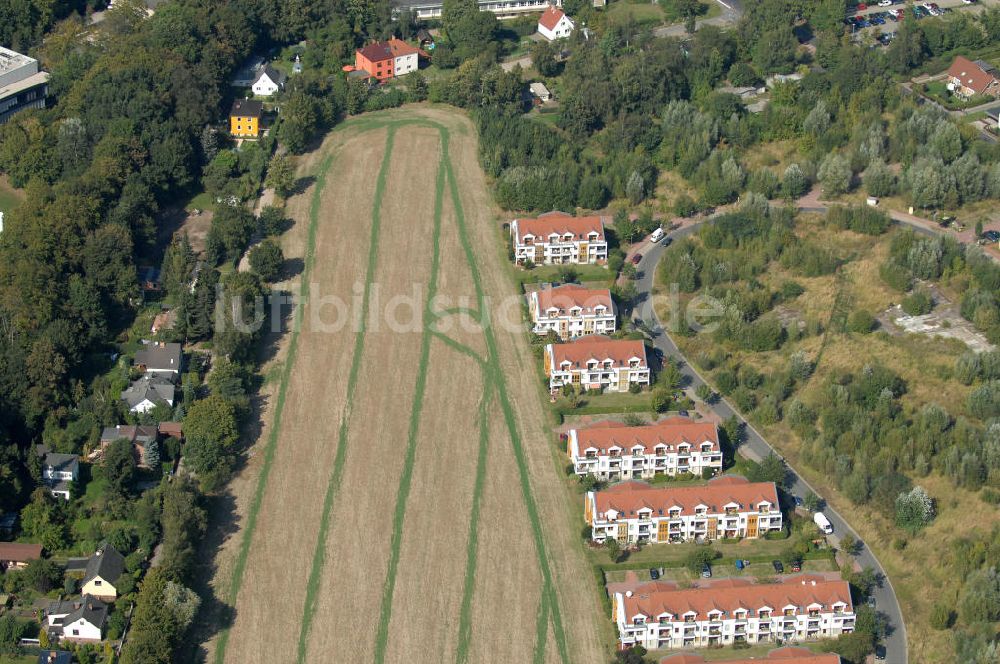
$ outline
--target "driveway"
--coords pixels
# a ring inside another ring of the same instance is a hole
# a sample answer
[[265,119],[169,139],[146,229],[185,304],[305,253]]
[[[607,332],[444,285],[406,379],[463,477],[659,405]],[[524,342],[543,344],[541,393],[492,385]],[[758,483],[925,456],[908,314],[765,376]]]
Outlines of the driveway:
[[[905,626],[900,608],[890,581],[879,562],[864,543],[861,538],[835,510],[828,506],[823,511],[833,524],[835,535],[831,537],[835,542],[842,533],[850,532],[862,546],[856,561],[862,566],[870,566],[884,578],[882,585],[876,588],[874,594],[878,611],[885,615],[889,633],[884,642],[887,653],[887,661],[896,664],[907,664],[907,648]],[[693,391],[705,381],[681,353],[675,343],[663,328],[653,308],[652,297],[653,280],[657,264],[667,246],[661,244],[650,244],[645,247],[642,259],[638,266],[641,276],[637,281],[637,288],[642,301],[637,307],[637,314],[645,321],[652,333],[652,344],[665,355],[671,355],[679,360],[682,373],[689,382],[688,388]],[[754,460],[759,460],[772,453],[780,456],[752,425],[737,412],[728,401],[723,398],[709,406],[715,416],[723,420],[735,416],[745,424],[745,441],[739,447],[740,454]],[[789,466],[786,486],[792,495],[803,497],[810,491],[818,494],[796,471]],[[690,234],[697,228],[697,224],[692,224],[671,232],[667,236],[675,241],[679,238]]]

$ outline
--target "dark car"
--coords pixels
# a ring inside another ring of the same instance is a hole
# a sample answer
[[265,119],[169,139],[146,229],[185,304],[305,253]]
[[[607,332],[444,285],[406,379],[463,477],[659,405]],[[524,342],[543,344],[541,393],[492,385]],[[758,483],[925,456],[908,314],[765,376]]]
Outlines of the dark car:
[[631,258],[631,262],[636,265],[640,263],[642,259],[642,255],[640,254],[636,254]]
[[796,495],[792,496],[795,507],[801,507],[805,504],[802,498]]
[[990,242],[1000,242],[1000,232],[993,230],[989,230],[982,233],[982,238]]
[[680,410],[679,412],[678,410],[678,415],[682,417],[688,417],[690,413],[686,410]]
[[649,572],[651,580],[658,580],[660,577],[660,573],[658,569],[654,568],[650,568]]
[[796,561],[792,563],[791,564],[791,571],[792,573],[796,573],[801,572],[801,563],[800,561]]
[[866,599],[866,603],[869,607],[874,608],[876,607],[877,603],[876,599],[874,595],[869,595]]
[[784,571],[783,563],[779,560],[775,560],[771,562],[775,572],[776,573],[781,575]]
[[712,577],[712,573],[711,566],[707,563],[702,566],[701,577],[708,578]]
[[874,653],[876,661],[885,661],[886,657],[886,648],[880,644],[875,646]]

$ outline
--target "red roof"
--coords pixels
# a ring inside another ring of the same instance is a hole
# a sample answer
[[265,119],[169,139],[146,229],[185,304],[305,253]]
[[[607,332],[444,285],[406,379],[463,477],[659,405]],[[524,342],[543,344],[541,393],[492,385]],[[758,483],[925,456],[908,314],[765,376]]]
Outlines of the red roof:
[[569,369],[579,369],[586,368],[589,361],[593,360],[600,362],[611,360],[614,368],[625,367],[632,358],[639,358],[642,367],[647,367],[645,347],[641,340],[615,340],[603,335],[594,335],[581,338],[571,342],[559,344],[552,344],[553,350],[553,369],[566,371],[560,364],[568,361],[570,365]]
[[979,63],[971,61],[962,56],[957,56],[948,71],[948,75],[956,80],[964,87],[971,89],[977,93],[982,93],[993,83],[998,80],[994,70],[988,71]]
[[577,430],[577,440],[581,454],[588,448],[595,448],[602,454],[612,447],[631,449],[638,445],[642,445],[646,453],[652,453],[658,445],[664,445],[668,451],[675,451],[677,446],[684,443],[694,446],[707,442],[712,443],[711,451],[716,452],[720,450],[717,426],[710,422],[695,422],[683,417],[674,417],[649,425],[628,427],[620,424],[615,425],[603,422],[585,429]]
[[647,590],[645,586],[638,588],[631,597],[622,596],[625,616],[628,622],[637,615],[656,617],[666,613],[677,618],[694,611],[696,619],[707,619],[709,611],[733,612],[738,609],[753,610],[768,608],[776,613],[791,605],[804,612],[810,605],[819,605],[821,610],[830,611],[834,603],[844,603],[846,611],[853,611],[848,582],[841,580],[829,581],[798,577],[790,577],[780,583],[743,585],[732,587],[699,588],[676,590]]
[[693,515],[697,506],[704,505],[709,513],[722,513],[727,504],[737,504],[743,511],[764,501],[777,507],[778,499],[775,484],[771,482],[752,483],[744,481],[710,482],[704,486],[652,487],[648,483],[637,481],[624,482],[594,494],[596,511],[600,516],[613,509],[624,518],[634,517],[640,509],[649,509],[657,516],[666,515],[671,508],[680,508],[681,515]]
[[571,235],[573,240],[586,240],[591,232],[597,232],[597,241],[605,241],[604,224],[604,217],[597,216],[581,217],[574,217],[560,211],[554,211],[541,215],[536,219],[529,218],[517,219],[513,221],[517,224],[518,242],[523,244],[523,238],[528,235],[545,238],[554,233],[560,236]]
[[603,306],[608,313],[614,309],[609,289],[590,289],[574,284],[567,284],[553,288],[547,288],[536,292],[537,299],[540,312],[545,312],[553,308],[557,309],[561,315],[566,315],[573,307],[579,307],[584,315],[592,315],[596,307]]
[[0,545],[0,561],[6,561],[18,563],[23,563],[33,559],[37,559],[41,557],[43,548],[41,544],[27,543],[20,543],[2,542]]
[[373,63],[392,59],[403,56],[422,52],[417,48],[397,38],[394,37],[385,42],[374,42],[365,46],[357,51],[369,61]]
[[550,5],[539,19],[538,23],[550,31],[554,30],[558,23],[566,15],[563,11],[557,7]]
[[[806,648],[788,646],[772,650],[764,657],[719,660],[716,664],[755,664],[775,662],[782,664],[841,664],[841,657],[834,653],[817,654]],[[707,660],[700,654],[687,653],[665,656],[659,660],[659,664],[705,664]]]

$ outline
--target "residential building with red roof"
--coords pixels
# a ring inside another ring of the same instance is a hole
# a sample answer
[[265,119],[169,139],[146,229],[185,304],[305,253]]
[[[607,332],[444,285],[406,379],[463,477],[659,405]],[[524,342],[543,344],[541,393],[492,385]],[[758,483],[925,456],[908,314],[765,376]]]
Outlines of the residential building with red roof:
[[736,643],[798,642],[833,637],[854,631],[855,615],[848,582],[841,580],[827,580],[822,577],[804,575],[784,578],[780,583],[758,584],[734,578],[731,583],[702,588],[675,589],[641,586],[634,591],[616,592],[612,598],[612,613],[619,631],[621,647],[641,645],[650,650],[666,648],[700,648]]
[[381,81],[405,75],[418,70],[420,49],[394,37],[384,42],[375,42],[356,50],[355,69],[367,72],[371,76]]
[[644,343],[638,340],[615,340],[603,335],[594,335],[580,338],[567,343],[546,345],[543,356],[545,372],[549,379],[550,390],[556,391],[567,385],[574,385],[584,389],[605,389],[618,392],[627,392],[632,385],[649,385],[651,372],[647,361]]
[[615,422],[603,422],[586,428],[570,430],[567,435],[567,454],[573,463],[575,474],[582,476],[592,474],[602,480],[612,480],[649,478],[659,475],[675,476],[686,473],[700,476],[706,469],[720,474],[722,467],[722,455],[717,426],[711,422],[695,422],[685,417],[673,417],[649,425],[639,426],[628,426]]
[[567,38],[571,35],[575,27],[574,22],[559,8],[551,4],[539,18],[537,29],[538,33],[550,41]]
[[678,542],[740,537],[753,539],[782,528],[782,517],[774,482],[751,483],[739,476],[723,476],[709,481],[706,485],[676,487],[666,486],[654,487],[645,482],[635,480],[621,483],[605,490],[588,492],[585,498],[585,520],[591,526],[593,542],[602,542],[612,536],[624,544]]
[[546,287],[528,294],[529,308],[533,323],[533,333],[544,336],[550,331],[556,332],[562,339],[572,339],[589,334],[610,334],[616,331],[616,312],[611,294],[608,289],[592,289],[574,284],[565,284],[557,287]]
[[962,56],[957,56],[947,71],[948,88],[961,97],[970,97],[978,95],[987,95],[1000,98],[1000,73],[990,64],[981,60],[972,61]]
[[[807,648],[792,646],[786,646],[769,651],[764,657],[743,658],[720,660],[712,660],[717,664],[843,664],[840,656],[834,653],[815,653]],[[658,664],[709,664],[701,654],[685,653],[679,653],[661,658]]]
[[604,227],[605,216],[574,217],[560,211],[553,211],[534,218],[522,218],[513,220],[509,226],[513,244],[515,261],[519,265],[529,261],[536,264],[602,264],[607,261],[608,250]]

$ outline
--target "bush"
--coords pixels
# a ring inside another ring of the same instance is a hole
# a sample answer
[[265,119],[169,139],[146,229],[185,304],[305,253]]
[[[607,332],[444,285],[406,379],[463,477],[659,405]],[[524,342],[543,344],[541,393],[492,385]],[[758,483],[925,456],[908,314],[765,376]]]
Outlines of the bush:
[[708,545],[698,545],[687,554],[684,559],[684,564],[686,568],[694,574],[700,576],[702,570],[705,565],[709,564],[720,555]]
[[249,263],[254,272],[258,274],[262,280],[269,282],[274,281],[280,273],[284,260],[283,252],[278,244],[272,238],[267,238],[252,249],[249,255]]
[[848,321],[848,330],[853,333],[868,334],[875,328],[876,322],[871,313],[865,310],[858,309],[851,314]]
[[900,292],[905,292],[909,290],[912,282],[909,270],[892,259],[889,259],[879,267],[879,275],[883,282],[891,288]]
[[698,205],[691,197],[685,194],[680,194],[674,202],[674,211],[677,216],[688,218],[692,216],[698,212]]
[[912,293],[903,299],[901,305],[904,312],[912,316],[921,315],[930,313],[933,308],[933,298],[927,290],[922,288],[916,290]]
[[930,616],[930,624],[933,629],[940,630],[945,630],[950,628],[954,622],[955,614],[950,605],[942,602],[938,602],[933,605]]

